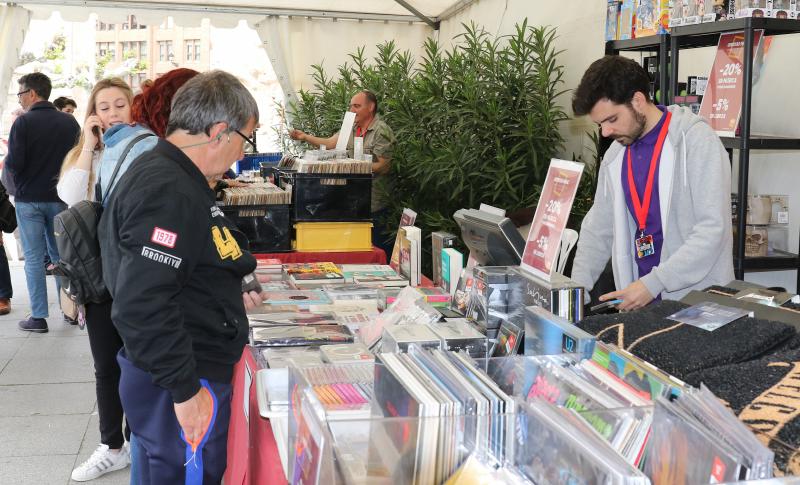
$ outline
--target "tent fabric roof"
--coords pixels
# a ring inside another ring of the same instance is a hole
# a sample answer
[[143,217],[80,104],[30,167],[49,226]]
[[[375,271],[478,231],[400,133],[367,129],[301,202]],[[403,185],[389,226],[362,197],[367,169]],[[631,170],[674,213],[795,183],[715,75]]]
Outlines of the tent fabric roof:
[[[33,12],[34,18],[48,18],[53,10],[59,10],[64,20],[85,21],[92,12],[112,20],[116,17],[122,18],[132,13],[142,18],[169,15],[180,18],[181,14],[199,19],[203,16],[213,15],[215,25],[227,23],[235,24],[238,19],[244,19],[253,24],[265,15],[296,16],[406,22],[439,21],[447,18],[476,0],[264,0],[53,0],[20,0],[17,4]],[[418,13],[428,19],[420,18],[414,14]]]

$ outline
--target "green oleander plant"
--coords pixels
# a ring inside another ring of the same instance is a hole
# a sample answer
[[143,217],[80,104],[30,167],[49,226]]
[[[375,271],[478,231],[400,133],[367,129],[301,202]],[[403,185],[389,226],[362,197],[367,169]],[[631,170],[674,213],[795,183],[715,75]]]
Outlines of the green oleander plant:
[[[392,162],[392,174],[387,184],[375,187],[389,204],[390,214],[386,221],[378,221],[394,232],[403,207],[413,208],[418,214],[417,224],[427,237],[432,231],[445,230],[460,234],[451,215],[460,208],[477,208],[482,202],[511,211],[536,206],[550,160],[564,148],[558,125],[569,118],[559,103],[563,85],[564,68],[559,62],[560,51],[556,49],[556,29],[549,27],[529,26],[526,20],[516,26],[513,35],[495,37],[473,23],[455,38],[453,47],[446,50],[433,38],[424,43],[422,56],[417,62],[409,52],[400,52],[393,41],[380,44],[373,59],[366,59],[364,48],[358,48],[333,76],[320,65],[312,65],[313,89],[300,91],[297,102],[278,108],[284,122],[278,131],[285,152],[298,153],[309,147],[289,140],[288,129],[296,128],[318,136],[328,136],[337,131],[352,94],[361,89],[369,89],[378,96],[380,114],[394,131],[397,139]],[[593,188],[582,187],[581,200],[575,205],[582,217],[587,209],[585,195],[593,196]]]

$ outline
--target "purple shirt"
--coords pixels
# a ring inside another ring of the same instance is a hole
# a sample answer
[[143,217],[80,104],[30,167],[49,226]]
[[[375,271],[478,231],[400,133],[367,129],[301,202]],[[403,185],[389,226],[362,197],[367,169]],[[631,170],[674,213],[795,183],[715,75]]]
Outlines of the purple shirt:
[[[631,243],[640,237],[640,232],[633,205],[628,179],[627,151],[631,150],[631,163],[633,171],[633,176],[640,202],[644,203],[644,194],[651,162],[658,136],[666,118],[665,106],[657,106],[664,113],[655,127],[628,147],[623,159],[621,175],[622,183],[626,204],[637,228],[632,236]],[[655,254],[641,258],[635,257],[638,270],[639,278],[645,276],[660,263],[661,252],[663,241],[662,224],[660,212],[659,193],[659,163],[655,170],[651,200],[645,226],[645,235],[653,236]]]

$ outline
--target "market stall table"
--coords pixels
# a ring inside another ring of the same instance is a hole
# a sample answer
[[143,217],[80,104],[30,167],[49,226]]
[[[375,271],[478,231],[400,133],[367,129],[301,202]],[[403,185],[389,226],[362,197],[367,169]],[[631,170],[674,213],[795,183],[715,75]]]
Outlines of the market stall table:
[[278,485],[287,483],[274,435],[269,420],[261,417],[259,413],[256,390],[255,375],[259,368],[249,344],[244,350],[242,357],[234,368],[233,391],[231,406],[231,418],[228,439],[228,465],[224,478],[224,484],[229,485],[271,484]]

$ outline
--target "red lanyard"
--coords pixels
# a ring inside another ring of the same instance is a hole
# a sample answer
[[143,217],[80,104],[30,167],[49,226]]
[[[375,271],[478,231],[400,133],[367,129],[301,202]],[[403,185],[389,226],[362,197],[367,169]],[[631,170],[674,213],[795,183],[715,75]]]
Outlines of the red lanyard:
[[356,136],[359,137],[364,137],[366,133],[367,130],[365,128],[363,131],[361,127],[357,127],[356,132]]
[[655,172],[659,161],[662,149],[668,130],[671,117],[671,113],[667,112],[665,120],[659,133],[650,164],[644,195],[644,204],[640,200],[634,179],[632,167],[632,146],[628,146],[627,153],[628,183],[634,210],[640,231],[644,232],[646,225],[647,216],[649,211]]

